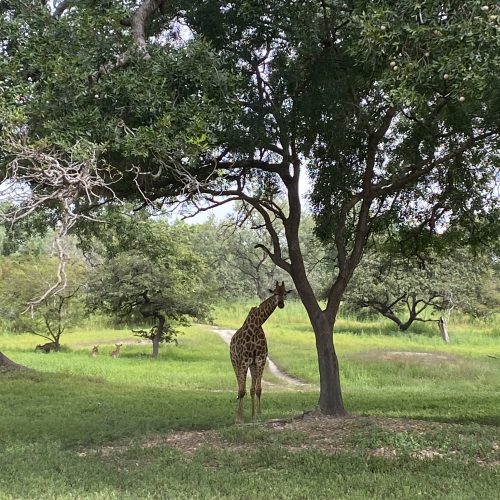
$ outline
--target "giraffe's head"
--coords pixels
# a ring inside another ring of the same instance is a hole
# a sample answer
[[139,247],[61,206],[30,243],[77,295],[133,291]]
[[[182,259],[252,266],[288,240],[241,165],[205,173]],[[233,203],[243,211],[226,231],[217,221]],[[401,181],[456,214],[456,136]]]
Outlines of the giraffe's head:
[[272,294],[278,298],[278,307],[280,308],[284,308],[284,300],[287,294],[291,292],[293,290],[286,290],[284,283],[284,281],[282,281],[281,286],[277,280],[276,282],[274,291],[273,289],[269,289],[269,290]]

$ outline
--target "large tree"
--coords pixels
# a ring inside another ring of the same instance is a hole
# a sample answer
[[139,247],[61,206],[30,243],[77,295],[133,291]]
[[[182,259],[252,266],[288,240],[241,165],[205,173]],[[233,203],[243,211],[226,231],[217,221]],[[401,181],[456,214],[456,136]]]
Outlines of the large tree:
[[344,297],[347,308],[357,311],[362,308],[368,308],[395,322],[400,331],[406,331],[417,321],[439,321],[439,317],[433,316],[433,311],[442,315],[454,309],[471,314],[476,317],[494,313],[500,304],[495,296],[495,287],[498,288],[498,275],[495,271],[494,263],[497,256],[474,254],[462,249],[442,255],[431,253],[424,255],[402,256],[380,247],[377,252],[365,257],[355,272]]
[[204,285],[208,270],[202,255],[194,252],[192,248],[194,229],[182,223],[170,225],[164,220],[154,221],[139,214],[133,217],[112,213],[107,216],[107,225],[97,227],[103,243],[94,247],[91,241],[83,242],[94,264],[88,280],[87,304],[90,309],[103,311],[120,321],[130,324],[143,324],[148,321],[152,327],[148,330],[135,330],[135,334],[152,341],[152,358],[158,358],[160,343],[176,341],[176,327],[180,324],[187,325],[189,318],[203,319],[207,318],[210,300],[213,296]]
[[[320,410],[327,414],[344,415],[338,363],[332,337],[340,302],[372,234],[396,227],[406,248],[424,244],[435,231],[446,232],[456,241],[478,242],[493,237],[498,213],[493,191],[499,142],[500,66],[499,6],[475,1],[323,1],[247,0],[235,3],[216,0],[59,2],[52,11],[41,1],[12,1],[2,6],[2,94],[0,112],[5,142],[3,164],[7,174],[40,187],[39,197],[49,188],[56,191],[56,205],[71,216],[111,197],[139,197],[144,204],[163,203],[181,195],[199,209],[233,200],[242,201],[247,211],[259,213],[272,244],[260,246],[277,266],[289,274],[307,311],[316,339],[320,377]],[[327,293],[326,307],[320,305],[306,272],[302,244],[299,237],[303,201],[300,195],[300,178],[307,169],[314,185],[311,198],[315,213],[317,234],[331,247],[335,271]],[[54,183],[46,174],[60,168],[79,173]],[[40,151],[52,158],[39,173]],[[71,182],[70,203],[63,201],[66,186]],[[89,190],[88,171],[97,188]],[[21,152],[25,162],[13,161]],[[20,144],[19,133],[31,150]],[[277,201],[286,198],[286,207]]]

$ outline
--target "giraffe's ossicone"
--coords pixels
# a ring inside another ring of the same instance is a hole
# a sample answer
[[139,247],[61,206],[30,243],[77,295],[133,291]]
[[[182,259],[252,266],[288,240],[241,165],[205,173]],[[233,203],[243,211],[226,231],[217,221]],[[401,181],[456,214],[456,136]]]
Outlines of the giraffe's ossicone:
[[[261,381],[268,354],[267,341],[262,326],[277,307],[283,308],[285,295],[290,291],[285,290],[284,282],[280,285],[276,282],[275,289],[270,291],[273,295],[256,307],[252,307],[242,326],[233,336],[230,343],[230,356],[238,384],[238,408],[236,418],[236,423],[243,423],[243,398],[246,393],[246,379],[249,368],[252,380],[250,392],[252,400],[252,419],[255,415],[255,410],[260,414]],[[257,396],[257,409],[255,405],[255,396]]]

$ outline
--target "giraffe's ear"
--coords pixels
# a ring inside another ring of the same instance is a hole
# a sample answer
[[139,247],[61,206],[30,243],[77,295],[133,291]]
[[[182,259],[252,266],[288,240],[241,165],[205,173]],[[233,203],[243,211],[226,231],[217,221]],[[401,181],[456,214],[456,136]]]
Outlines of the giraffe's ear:
[[286,294],[288,294],[292,292],[294,290],[292,289],[288,290],[286,290]]
[[271,289],[268,289],[269,292],[274,294],[275,290]]

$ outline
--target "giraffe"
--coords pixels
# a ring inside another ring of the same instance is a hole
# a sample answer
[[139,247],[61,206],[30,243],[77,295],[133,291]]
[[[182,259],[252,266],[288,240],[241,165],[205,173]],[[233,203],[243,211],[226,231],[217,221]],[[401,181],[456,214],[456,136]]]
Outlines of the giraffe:
[[240,425],[243,421],[243,398],[246,393],[246,381],[248,369],[250,370],[252,380],[250,392],[252,400],[252,419],[255,415],[255,396],[257,396],[257,414],[260,414],[261,379],[266,362],[268,353],[266,337],[262,328],[263,323],[267,320],[277,307],[283,308],[285,295],[290,292],[285,289],[284,282],[280,285],[276,280],[275,289],[270,291],[273,295],[264,301],[257,307],[252,307],[242,326],[233,336],[230,343],[230,356],[238,384],[238,408],[235,422]]

